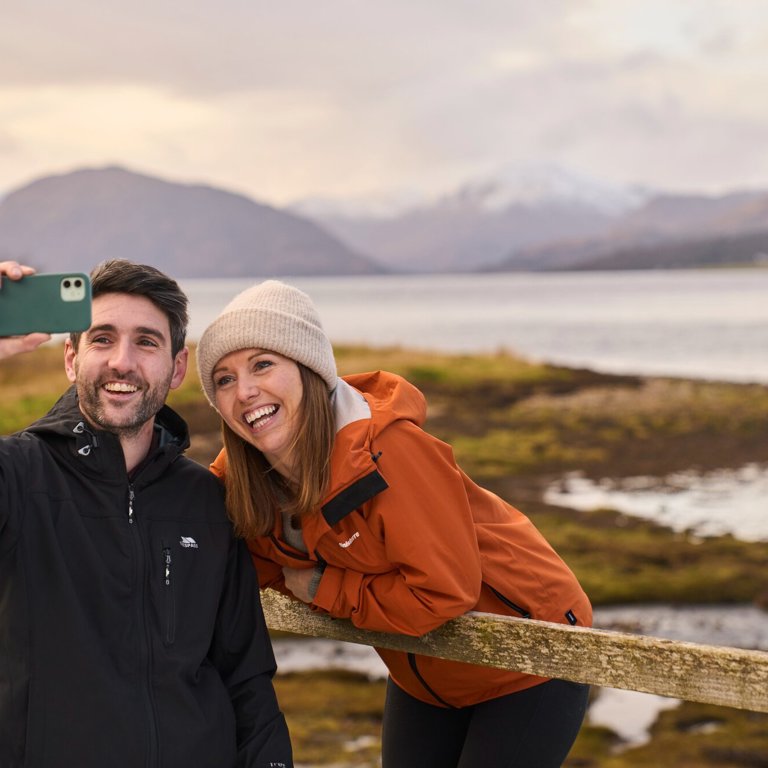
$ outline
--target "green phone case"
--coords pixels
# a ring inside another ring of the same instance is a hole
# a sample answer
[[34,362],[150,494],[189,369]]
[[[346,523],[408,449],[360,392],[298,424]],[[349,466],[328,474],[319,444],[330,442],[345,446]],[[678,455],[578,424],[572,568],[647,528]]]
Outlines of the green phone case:
[[91,322],[91,287],[89,277],[84,273],[31,274],[15,282],[4,275],[0,284],[0,336],[21,335],[34,332],[57,333],[87,330]]

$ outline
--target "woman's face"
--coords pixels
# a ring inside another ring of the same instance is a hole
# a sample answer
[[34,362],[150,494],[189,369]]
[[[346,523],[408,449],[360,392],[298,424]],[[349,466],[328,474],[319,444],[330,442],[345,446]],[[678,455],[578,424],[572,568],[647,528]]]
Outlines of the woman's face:
[[299,408],[303,394],[300,371],[296,362],[279,354],[259,349],[246,349],[230,353],[217,362],[212,374],[217,408],[232,431],[262,452],[272,466],[285,477],[290,478],[292,466],[291,448],[299,429]]

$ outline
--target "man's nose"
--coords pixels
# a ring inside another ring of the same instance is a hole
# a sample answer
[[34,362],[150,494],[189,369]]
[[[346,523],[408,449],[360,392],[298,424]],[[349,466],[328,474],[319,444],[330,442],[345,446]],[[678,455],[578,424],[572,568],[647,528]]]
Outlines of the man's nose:
[[134,358],[131,345],[128,340],[119,340],[113,345],[109,359],[109,363],[110,367],[119,372],[124,372],[132,369],[134,362]]

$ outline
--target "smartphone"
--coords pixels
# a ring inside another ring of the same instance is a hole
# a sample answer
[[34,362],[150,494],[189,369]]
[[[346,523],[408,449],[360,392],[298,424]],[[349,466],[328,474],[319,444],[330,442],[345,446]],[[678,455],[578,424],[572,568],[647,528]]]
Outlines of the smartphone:
[[90,278],[85,273],[44,273],[25,276],[19,280],[12,280],[4,275],[0,283],[0,337],[22,335],[34,332],[55,333],[79,332],[88,329],[91,323],[91,291]]

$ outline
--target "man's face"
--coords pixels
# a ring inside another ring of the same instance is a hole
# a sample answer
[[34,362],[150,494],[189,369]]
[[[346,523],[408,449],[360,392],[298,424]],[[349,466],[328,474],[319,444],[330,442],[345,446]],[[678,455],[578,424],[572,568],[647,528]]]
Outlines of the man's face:
[[131,437],[140,433],[144,427],[150,428],[154,417],[164,403],[169,390],[180,385],[186,372],[187,350],[183,350],[172,358],[170,330],[167,316],[145,297],[112,293],[99,296],[93,302],[91,327],[81,335],[77,352],[67,339],[65,343],[65,367],[69,380],[76,384],[81,410],[91,423],[122,436]]

